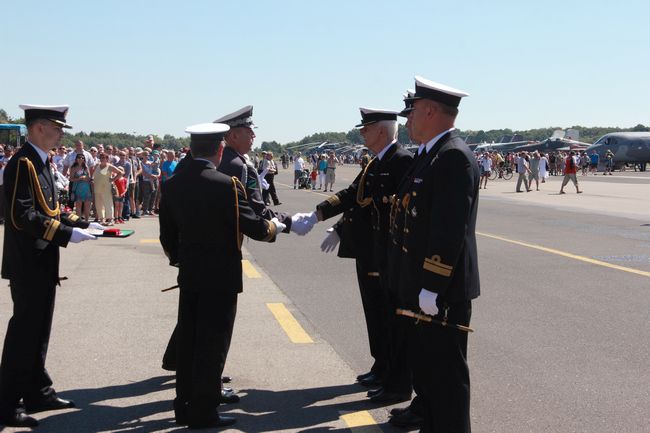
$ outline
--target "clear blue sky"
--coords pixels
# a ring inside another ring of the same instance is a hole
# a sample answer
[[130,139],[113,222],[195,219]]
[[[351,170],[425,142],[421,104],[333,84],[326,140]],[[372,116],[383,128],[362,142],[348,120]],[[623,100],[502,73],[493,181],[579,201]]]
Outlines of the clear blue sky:
[[401,110],[403,91],[413,87],[415,74],[465,90],[472,95],[461,104],[457,127],[464,129],[567,127],[574,125],[631,127],[639,123],[650,124],[650,8],[647,1],[461,1],[455,2],[419,1],[173,1],[21,1],[0,5],[0,40],[4,52],[0,70],[0,105],[13,117],[22,116],[18,103],[71,104],[68,120],[79,131],[104,131],[183,136],[186,125],[211,121],[243,106],[253,104],[258,145],[264,140],[293,141],[315,132],[348,130],[359,121],[358,106]]

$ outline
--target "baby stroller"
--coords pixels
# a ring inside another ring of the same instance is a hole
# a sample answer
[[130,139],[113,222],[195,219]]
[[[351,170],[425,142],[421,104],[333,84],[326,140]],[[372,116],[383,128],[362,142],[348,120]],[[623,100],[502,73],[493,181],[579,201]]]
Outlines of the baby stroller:
[[307,169],[303,169],[298,180],[298,189],[311,189],[310,180],[310,171]]

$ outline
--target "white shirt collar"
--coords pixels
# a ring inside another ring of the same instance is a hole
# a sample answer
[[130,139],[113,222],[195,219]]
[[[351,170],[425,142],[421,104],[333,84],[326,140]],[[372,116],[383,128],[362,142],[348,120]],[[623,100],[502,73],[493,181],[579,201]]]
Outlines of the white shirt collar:
[[426,143],[426,152],[428,153],[431,149],[437,142],[440,138],[449,132],[455,130],[455,127],[453,127],[449,129],[445,131],[444,131],[431,139],[430,141]]
[[37,146],[30,142],[28,143],[36,150],[42,161],[45,165],[47,159],[49,155],[48,152],[46,152],[41,149]]
[[377,156],[378,161],[379,160],[383,159],[382,158],[388,150],[397,140],[394,140],[382,149]]
[[420,155],[421,155],[424,149],[425,149],[425,145],[424,144],[420,144],[418,148],[417,154]]

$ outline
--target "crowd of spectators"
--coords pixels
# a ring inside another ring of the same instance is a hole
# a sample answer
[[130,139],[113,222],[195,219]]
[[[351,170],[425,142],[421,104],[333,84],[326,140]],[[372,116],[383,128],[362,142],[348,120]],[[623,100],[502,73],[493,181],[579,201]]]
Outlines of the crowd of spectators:
[[[100,144],[86,149],[83,141],[76,141],[74,148],[59,147],[55,150],[50,151],[50,167],[60,195],[60,205],[67,210],[73,210],[85,220],[93,220],[109,226],[147,215],[157,215],[161,184],[172,176],[178,161],[184,156],[186,152],[160,149],[150,137],[143,147],[119,148]],[[2,188],[2,178],[4,167],[15,151],[12,147],[0,145],[0,188]],[[4,200],[0,199],[0,206],[4,206]],[[0,208],[0,215],[4,215],[4,210]]]

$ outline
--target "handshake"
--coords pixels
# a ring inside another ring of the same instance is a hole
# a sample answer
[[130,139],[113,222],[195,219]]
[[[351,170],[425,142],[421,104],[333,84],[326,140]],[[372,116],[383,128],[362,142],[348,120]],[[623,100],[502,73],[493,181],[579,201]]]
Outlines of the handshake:
[[310,232],[313,227],[318,221],[317,215],[314,211],[309,213],[298,213],[294,214],[291,218],[291,232],[295,233],[298,235],[303,236]]

